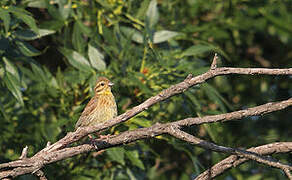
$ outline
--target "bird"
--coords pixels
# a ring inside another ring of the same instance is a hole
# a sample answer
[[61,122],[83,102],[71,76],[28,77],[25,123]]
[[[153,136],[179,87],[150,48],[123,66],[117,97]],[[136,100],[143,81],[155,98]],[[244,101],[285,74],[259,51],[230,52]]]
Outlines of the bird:
[[84,109],[75,126],[75,130],[81,127],[93,126],[99,124],[100,124],[112,119],[117,116],[117,107],[116,102],[114,96],[111,91],[111,87],[115,84],[109,80],[105,77],[99,77],[96,82],[96,84],[94,88],[94,95],[90,100]]

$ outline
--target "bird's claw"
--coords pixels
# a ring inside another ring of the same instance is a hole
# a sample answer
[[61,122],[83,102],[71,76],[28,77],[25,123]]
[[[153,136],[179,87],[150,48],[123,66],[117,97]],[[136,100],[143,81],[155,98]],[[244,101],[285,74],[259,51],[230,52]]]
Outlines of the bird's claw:
[[110,134],[106,135],[99,135],[99,138],[97,140],[95,139],[90,135],[88,135],[90,141],[90,145],[91,143],[97,151],[98,150],[97,143],[97,141],[102,141],[104,140],[108,141],[110,136]]

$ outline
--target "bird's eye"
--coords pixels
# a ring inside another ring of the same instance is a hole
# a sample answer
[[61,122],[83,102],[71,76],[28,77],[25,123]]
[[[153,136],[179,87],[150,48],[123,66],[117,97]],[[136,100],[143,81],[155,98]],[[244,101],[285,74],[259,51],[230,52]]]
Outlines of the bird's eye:
[[102,82],[100,85],[103,86],[106,84]]

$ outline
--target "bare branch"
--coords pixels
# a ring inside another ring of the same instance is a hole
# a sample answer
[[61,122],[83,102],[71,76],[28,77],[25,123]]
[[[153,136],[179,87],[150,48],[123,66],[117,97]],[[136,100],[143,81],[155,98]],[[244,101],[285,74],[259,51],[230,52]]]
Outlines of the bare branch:
[[[157,95],[150,98],[143,103],[137,106],[117,117],[100,125],[89,127],[79,128],[74,132],[70,132],[63,138],[53,144],[50,144],[42,150],[34,155],[33,157],[14,161],[8,163],[0,164],[0,169],[6,168],[5,170],[0,172],[0,178],[13,177],[28,173],[36,172],[41,169],[44,165],[68,158],[76,155],[94,150],[93,145],[85,144],[74,147],[66,147],[70,144],[93,132],[100,131],[126,121],[137,114],[147,109],[153,105],[170,97],[183,92],[193,86],[204,82],[209,79],[219,75],[236,74],[242,74],[253,75],[257,74],[280,75],[292,75],[292,68],[286,69],[247,68],[216,68],[210,70],[203,74],[195,77],[190,75],[182,82],[172,86],[164,90]],[[292,98],[285,101],[274,103],[269,103],[257,107],[225,114],[213,116],[208,116],[201,118],[189,118],[172,123],[162,124],[156,124],[148,128],[143,128],[131,131],[124,132],[118,135],[111,136],[108,140],[101,141],[97,141],[96,145],[99,150],[132,142],[142,139],[149,138],[162,134],[168,133],[167,128],[174,126],[188,126],[205,123],[215,122],[241,118],[256,115],[261,115],[286,108],[292,105]]]
[[272,167],[282,169],[283,171],[288,170],[292,170],[292,166],[286,165],[282,163],[274,161],[274,159],[269,158],[261,156],[259,154],[240,149],[227,147],[217,145],[198,138],[192,135],[180,130],[178,127],[172,126],[166,131],[171,135],[177,138],[190,143],[196,145],[205,149],[207,149],[218,152],[228,153],[238,155],[241,157],[244,157],[258,162],[264,164],[268,165]]
[[278,102],[273,102],[247,109],[223,114],[208,116],[203,117],[189,118],[183,119],[185,120],[176,121],[175,124],[182,126],[186,126],[197,125],[205,123],[223,122],[232,120],[237,119],[241,119],[246,117],[262,115],[272,112],[281,110],[286,108],[292,105],[292,98],[290,98],[290,99]]
[[[222,121],[222,116],[218,115],[213,116],[207,116],[199,119],[195,118],[191,118],[192,122],[189,118],[175,122],[170,123],[162,124],[157,123],[150,127],[146,128],[142,128],[130,131],[127,131],[117,135],[111,135],[108,139],[104,140],[97,140],[95,144],[97,151],[112,147],[122,145],[144,139],[153,137],[172,132],[168,129],[170,128],[187,125],[200,124],[204,122],[216,122],[221,119]],[[28,167],[32,169],[30,172],[39,170],[44,165],[48,164],[68,158],[79,154],[84,153],[95,150],[95,147],[89,144],[85,144],[74,147],[64,148],[56,151],[50,152],[41,151],[32,157],[25,160],[19,160],[3,164],[0,164],[0,169],[5,167],[9,167],[11,168],[16,167],[20,168],[22,167],[25,171]],[[251,113],[246,113],[250,116],[257,114],[264,107],[269,110],[269,112],[280,110],[292,105],[292,99],[274,103],[270,103],[252,108],[251,109]],[[213,145],[201,143],[200,139],[197,139],[197,145],[199,144],[201,148],[211,149],[215,151],[228,153],[232,153],[234,151],[231,149],[227,149],[224,147],[220,147]],[[242,111],[236,111],[232,113],[227,113],[226,117],[229,120],[238,118],[237,114]],[[16,172],[10,172],[15,176],[22,174],[21,170]],[[0,172],[0,178],[2,177],[1,174],[3,172]],[[187,124],[184,122],[188,122]]]
[[46,145],[46,147],[48,147],[52,144],[51,143],[49,140]]
[[195,85],[200,84],[211,78],[221,75],[234,74],[259,75],[259,74],[274,75],[292,75],[292,68],[284,69],[279,69],[257,68],[229,68],[225,67],[223,68],[217,68],[213,70],[210,70],[203,74],[192,78],[187,78],[182,82],[172,86],[164,90],[157,95],[150,98],[146,100],[146,101],[139,105],[111,120],[99,125],[81,128],[78,128],[74,133],[69,133],[63,138],[57,142],[50,146],[44,149],[44,151],[52,151],[60,148],[70,144],[77,141],[83,137],[91,133],[103,130],[123,122],[127,121],[127,120],[155,104],[168,98],[175,95],[183,92],[189,88]]
[[218,56],[216,52],[215,55],[214,55],[212,63],[210,69],[213,70],[217,68],[217,64]]
[[[222,121],[228,120],[238,119],[249,116],[259,115],[260,113],[265,114],[271,112],[276,111],[287,108],[287,107],[292,106],[292,97],[291,99],[279,102],[268,103],[263,105],[252,108],[245,110],[237,111],[230,113],[219,115],[208,116],[200,118],[189,118],[175,122],[163,124],[156,123],[156,124],[148,128],[142,128],[130,131],[124,132],[118,135],[110,136],[108,140],[98,141],[96,145],[98,151],[111,147],[117,146],[133,142],[140,140],[157,136],[163,134],[168,133],[167,128],[174,126],[188,126],[198,124],[214,122]],[[58,156],[54,155],[54,161],[58,161],[81,153],[91,151],[95,149],[88,145],[84,145],[84,149],[82,148],[74,149],[71,153],[68,147],[65,151],[65,157],[63,157],[63,153],[58,151]],[[49,157],[48,159],[53,159]]]
[[28,148],[28,146],[25,146],[22,151],[22,153],[19,159],[23,159],[27,158]]
[[[235,155],[231,155],[213,166],[207,170],[205,171],[195,178],[197,180],[208,180],[213,178],[221,174],[225,171],[233,167],[235,167],[249,160],[249,159]],[[254,152],[261,155],[266,155],[278,153],[287,153],[292,152],[292,142],[276,142],[278,143],[273,143],[260,146],[247,149],[247,151],[252,152]]]
[[289,169],[285,169],[283,170],[287,177],[291,180],[292,180],[292,176]]

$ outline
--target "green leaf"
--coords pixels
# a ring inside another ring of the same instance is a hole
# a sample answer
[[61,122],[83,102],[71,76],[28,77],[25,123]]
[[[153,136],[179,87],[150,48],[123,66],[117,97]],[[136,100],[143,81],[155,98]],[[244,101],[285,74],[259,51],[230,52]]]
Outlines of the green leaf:
[[227,59],[229,60],[230,59],[226,53],[218,47],[213,46],[215,45],[207,44],[197,44],[199,45],[195,45],[190,47],[184,51],[181,55],[182,57],[187,56],[199,56],[205,54],[203,53],[212,52],[216,52],[222,55]]
[[104,55],[98,51],[99,50],[90,45],[88,45],[88,56],[91,64],[95,69],[100,70],[105,70],[106,68],[106,63],[104,61]]
[[257,174],[253,175],[249,176],[251,177],[246,178],[246,180],[259,180],[264,178],[262,174]]
[[20,90],[21,86],[20,88],[20,83],[18,82],[17,77],[16,77],[12,74],[8,72],[6,72],[3,80],[6,85],[6,86],[12,94],[22,106],[24,105],[22,97],[22,94]]
[[34,73],[34,75],[38,77],[38,80],[40,80],[44,82],[44,83],[48,82],[48,80],[44,72],[39,66],[34,63],[29,64],[31,65],[32,70]]
[[266,12],[267,11],[263,8],[260,8],[259,11],[265,18],[271,22],[276,26],[290,33],[292,33],[292,24],[287,21],[280,20],[278,16],[274,16],[270,13]]
[[9,51],[10,49],[9,50],[10,46],[10,42],[7,37],[6,39],[4,36],[0,36],[0,55],[4,53],[5,51]]
[[16,44],[19,50],[26,56],[32,57],[33,56],[37,56],[41,54],[41,52],[40,51],[36,49],[28,43],[23,41],[17,41],[19,40],[15,41]]
[[123,26],[120,29],[121,31],[126,37],[131,39],[136,42],[141,44],[142,42],[143,44],[144,39],[143,41],[143,36],[140,32],[135,29]]
[[144,77],[140,73],[136,72],[138,73],[135,73],[131,76],[130,76],[128,80],[130,80],[133,85],[139,88],[143,93],[144,94],[151,94],[151,91],[147,85],[141,82],[141,79],[140,81],[139,77],[146,78]]
[[133,125],[136,124],[139,126],[144,127],[150,127],[152,124],[152,122],[145,118],[135,117],[131,119],[130,127],[133,123]]
[[39,29],[39,34],[37,34],[34,32],[30,30],[19,30],[15,31],[14,35],[18,38],[24,40],[33,40],[38,39],[44,36],[51,35],[49,34],[54,34],[55,32],[54,30],[44,29]]
[[19,83],[20,81],[20,77],[17,69],[14,65],[14,64],[9,61],[6,57],[4,57],[2,58],[5,65],[5,70],[15,77],[16,78]]
[[216,127],[216,124],[203,124],[203,126],[206,130],[212,141],[216,142],[218,140],[220,136],[218,136],[218,132],[217,132],[216,128],[213,127]]
[[31,28],[31,30],[35,32],[36,33],[38,33],[38,29],[35,21],[33,17],[27,14],[29,14],[29,13],[23,9],[21,9],[14,7],[10,6],[8,10],[10,12],[18,18],[20,19]]
[[203,83],[201,87],[202,87],[204,91],[207,95],[209,99],[216,102],[219,106],[222,112],[225,113],[227,112],[226,108],[220,97],[218,96],[219,94],[217,91],[217,90],[207,83]]
[[[44,71],[45,76],[48,80],[46,82],[47,85],[51,87],[54,87],[55,89],[59,89],[59,88],[56,78],[53,76],[48,68],[44,66],[43,69],[43,73]],[[54,88],[49,88],[52,89]]]
[[2,103],[1,102],[0,100],[0,110],[2,114],[5,119],[5,120],[9,120],[8,117],[8,115],[5,111],[5,109]]
[[49,35],[54,34],[56,31],[48,29],[39,29],[38,38],[39,38]]
[[56,31],[60,30],[65,24],[63,21],[59,20],[48,20],[43,22],[39,25],[41,29],[55,30]]
[[62,16],[58,10],[56,6],[55,8],[55,4],[53,4],[49,3],[53,1],[46,0],[45,2],[46,4],[47,9],[49,13],[53,18],[59,20],[57,21],[62,21],[63,23],[64,19],[62,17]]
[[124,157],[125,153],[125,152],[124,148],[118,147],[109,149],[106,151],[109,157],[112,161],[115,161],[123,165],[125,165]]
[[76,68],[82,71],[90,71],[91,69],[90,65],[87,59],[83,56],[77,52],[69,49],[63,48],[61,48],[59,49],[62,54],[66,57],[71,65]]
[[218,90],[211,85],[207,83],[205,84],[209,92],[214,93],[214,95],[215,95],[220,99],[220,103],[221,101],[231,110],[233,110],[233,106],[218,92]]
[[180,34],[177,32],[165,30],[161,30],[163,31],[158,31],[154,33],[153,39],[153,43],[155,44],[164,42]]
[[[126,168],[126,171],[129,178],[129,180],[137,180],[137,179],[134,174],[131,170],[130,168]],[[121,178],[119,177],[119,179],[123,179]]]
[[139,158],[139,154],[137,150],[133,150],[135,151],[126,151],[126,156],[133,164],[134,165],[142,169],[143,171],[145,168],[143,163]]
[[2,19],[4,24],[5,32],[7,33],[9,30],[10,20],[10,16],[8,11],[4,9],[0,8],[0,19]]
[[[61,17],[64,21],[67,20],[68,16],[69,17],[71,10],[71,0],[69,1],[57,1],[59,6],[58,5],[58,10],[61,16]],[[69,2],[66,4],[64,3]]]
[[91,29],[83,24],[80,20],[77,20],[77,24],[79,27],[81,32],[88,36],[92,35],[91,34]]
[[26,3],[28,7],[37,8],[46,8],[46,5],[45,0],[23,0],[23,2],[25,5]]
[[144,0],[141,4],[140,2],[140,7],[137,12],[136,14],[136,18],[141,19],[145,17],[146,12],[147,12],[150,1],[151,0]]
[[1,80],[4,76],[5,71],[3,67],[1,65],[0,68],[0,78]]
[[79,52],[83,52],[84,48],[86,43],[85,42],[82,34],[81,29],[77,22],[75,22],[73,27],[72,42],[74,48]]
[[153,29],[153,28],[157,23],[159,19],[159,13],[157,7],[157,1],[155,0],[151,0],[150,4],[149,5],[148,9],[146,13],[146,22],[149,28],[149,29]]
[[182,53],[182,56],[195,56],[202,55],[204,53],[209,52],[213,50],[215,51],[215,48],[207,45],[199,45],[201,44],[192,46],[186,50]]
[[192,103],[196,106],[198,110],[201,110],[202,108],[200,102],[196,97],[196,96],[189,91],[186,91],[184,94],[190,99]]

